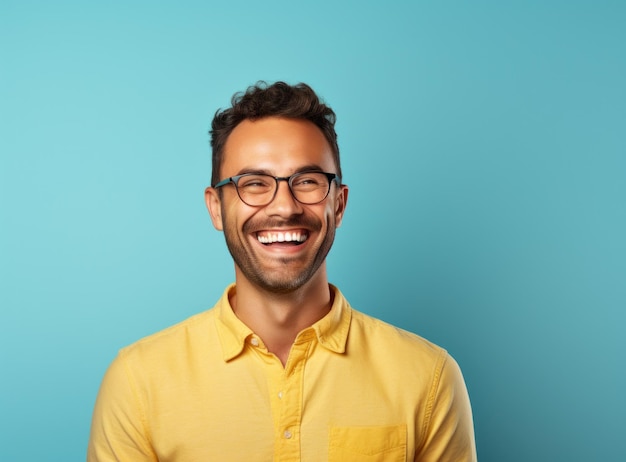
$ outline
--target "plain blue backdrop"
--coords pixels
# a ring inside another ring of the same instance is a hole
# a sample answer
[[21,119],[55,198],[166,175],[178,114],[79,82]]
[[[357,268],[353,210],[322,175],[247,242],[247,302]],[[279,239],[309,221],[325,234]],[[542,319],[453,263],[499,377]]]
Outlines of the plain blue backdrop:
[[212,228],[202,196],[210,178],[209,124],[216,109],[228,105],[231,95],[260,79],[310,83],[335,110],[345,181],[351,188],[348,211],[329,258],[329,274],[356,308],[418,333],[448,349],[463,368],[473,405],[479,458],[483,462],[626,461],[626,315],[626,5],[620,1],[291,1],[130,1],[118,2],[0,0],[0,460],[5,461],[78,461],[85,457],[92,408],[102,375],[119,348],[213,305],[235,273],[221,235]]

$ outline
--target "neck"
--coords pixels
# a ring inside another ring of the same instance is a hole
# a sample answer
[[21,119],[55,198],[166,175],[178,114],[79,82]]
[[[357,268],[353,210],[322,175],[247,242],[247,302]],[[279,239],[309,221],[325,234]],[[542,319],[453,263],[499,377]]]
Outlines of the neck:
[[270,352],[274,353],[285,366],[292,345],[299,332],[315,323],[327,314],[332,304],[332,295],[328,283],[324,266],[322,266],[312,279],[300,288],[288,293],[276,293],[270,292],[251,283],[236,268],[236,291],[230,302],[237,317],[261,338]]

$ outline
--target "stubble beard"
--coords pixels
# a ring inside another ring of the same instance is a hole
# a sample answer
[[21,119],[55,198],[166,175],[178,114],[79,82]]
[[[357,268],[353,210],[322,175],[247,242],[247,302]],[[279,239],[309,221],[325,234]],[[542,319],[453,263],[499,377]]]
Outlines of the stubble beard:
[[[325,260],[333,244],[335,235],[335,225],[332,215],[327,221],[328,227],[324,237],[311,261],[303,267],[295,271],[289,272],[288,267],[293,259],[287,258],[278,259],[279,263],[284,266],[284,270],[266,271],[251,252],[245,248],[247,244],[243,242],[235,227],[226,221],[224,229],[224,235],[228,249],[236,265],[250,282],[260,288],[270,293],[285,294],[295,291],[305,285],[315,274]],[[317,231],[322,230],[322,224],[318,221],[310,218],[296,217],[282,224],[286,227],[303,227]],[[243,227],[243,237],[251,234],[245,230],[255,229],[252,223],[246,222]],[[260,228],[267,228],[278,227],[277,223],[271,223]]]

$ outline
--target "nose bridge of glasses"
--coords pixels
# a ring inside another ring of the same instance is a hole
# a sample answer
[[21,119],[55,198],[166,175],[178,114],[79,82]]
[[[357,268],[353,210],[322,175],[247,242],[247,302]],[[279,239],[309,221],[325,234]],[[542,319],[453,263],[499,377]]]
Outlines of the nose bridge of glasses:
[[291,177],[274,177],[276,184],[275,197],[280,194],[280,186],[281,182],[284,182],[291,198],[297,202],[299,202],[298,201],[295,194],[293,189],[292,188],[292,178],[294,177],[289,176]]
[[[284,214],[288,213],[290,214],[294,213],[294,210],[300,208],[300,203],[296,198],[291,188],[290,181],[290,177],[272,177],[275,181],[276,186],[271,197],[272,198],[266,197],[267,202],[263,205],[265,206],[274,213]],[[281,181],[286,183],[281,192]]]

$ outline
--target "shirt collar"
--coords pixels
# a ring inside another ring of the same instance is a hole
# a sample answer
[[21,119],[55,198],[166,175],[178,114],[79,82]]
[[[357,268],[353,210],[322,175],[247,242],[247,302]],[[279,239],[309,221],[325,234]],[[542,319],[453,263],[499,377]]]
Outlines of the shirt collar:
[[324,317],[312,326],[316,333],[318,340],[322,346],[336,353],[344,354],[351,320],[351,308],[348,302],[338,288],[330,284],[330,287],[334,294],[333,304],[329,313]]
[[[337,287],[329,285],[334,294],[333,304],[328,314],[306,330],[312,329],[315,333],[320,344],[327,349],[336,353],[344,354],[351,320],[351,309],[347,301]],[[247,339],[253,335],[253,331],[238,318],[233,311],[228,298],[235,290],[235,283],[226,288],[222,296],[215,306],[216,314],[216,324],[218,336],[221,344],[224,361],[229,361],[240,355],[244,348]]]
[[235,292],[235,283],[227,287],[222,296],[215,306],[216,314],[216,324],[218,336],[221,344],[224,361],[228,361],[239,355],[243,350],[247,338],[253,334],[252,330],[241,321],[234,313],[229,301],[229,295]]

